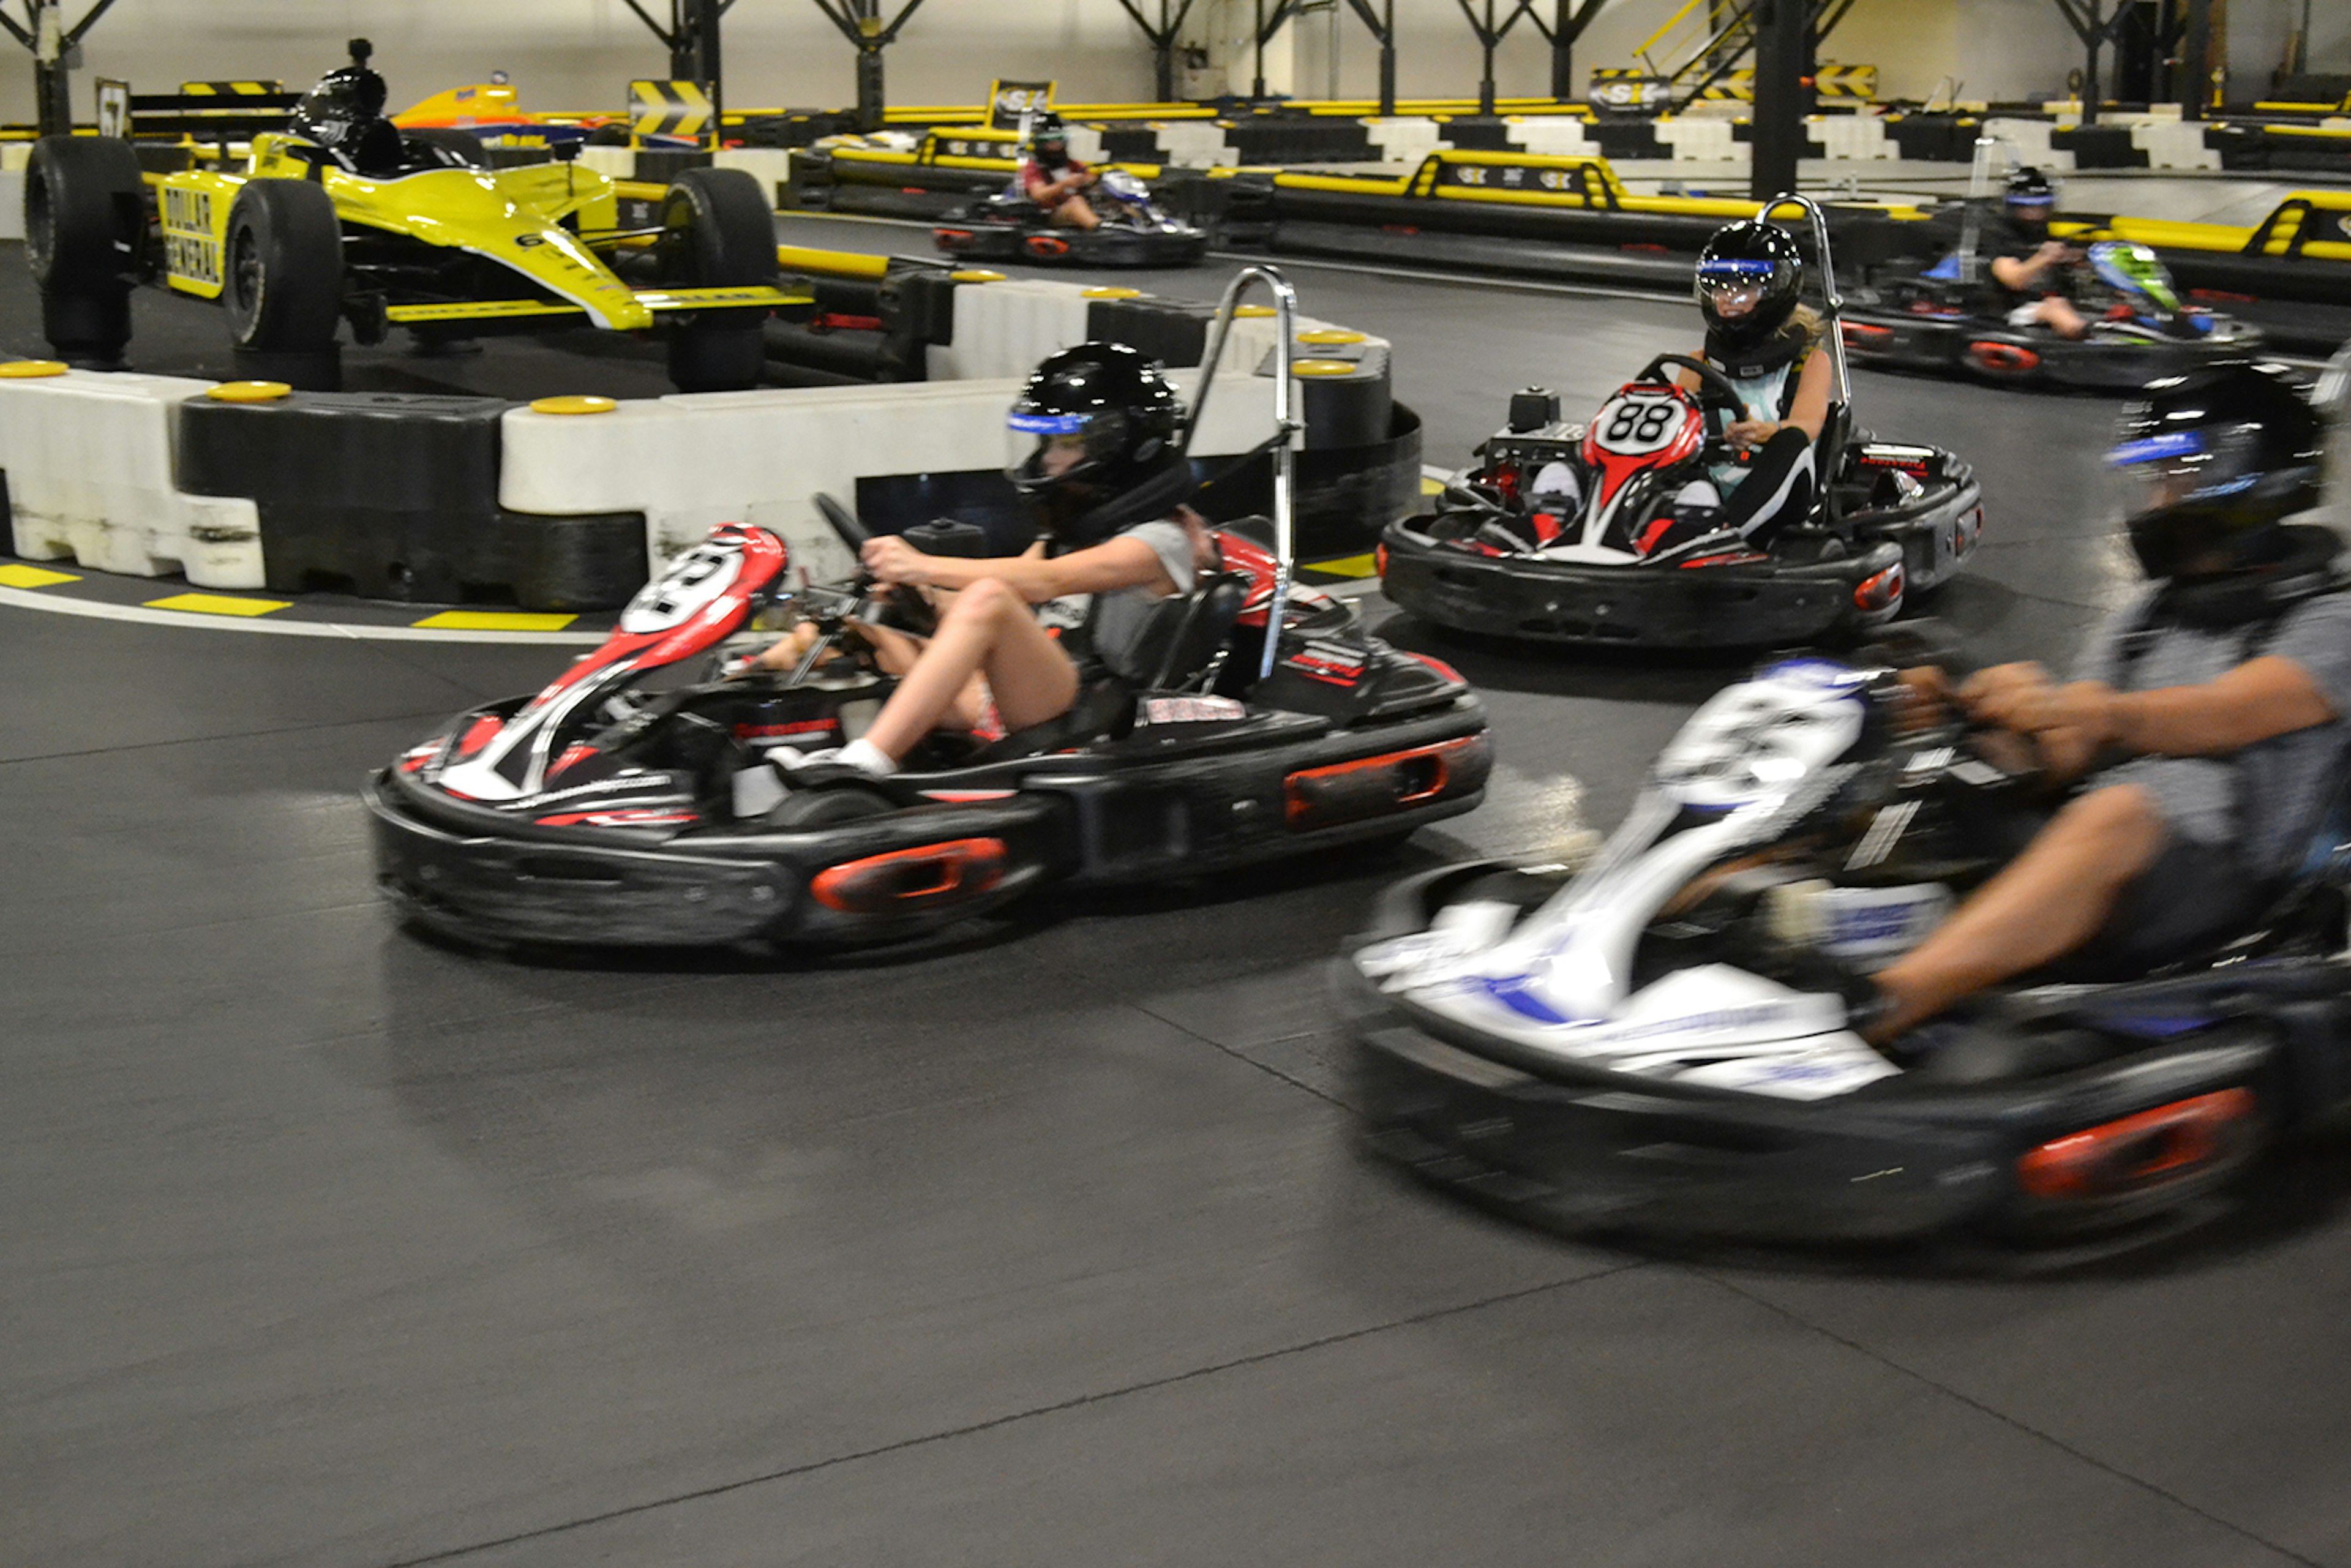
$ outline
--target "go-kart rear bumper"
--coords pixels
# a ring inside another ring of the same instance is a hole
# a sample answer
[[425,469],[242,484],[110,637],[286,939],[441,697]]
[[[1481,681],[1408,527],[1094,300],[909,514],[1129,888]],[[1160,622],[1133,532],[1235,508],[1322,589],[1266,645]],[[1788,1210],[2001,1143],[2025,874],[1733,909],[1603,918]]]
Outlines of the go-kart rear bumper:
[[1384,591],[1391,601],[1417,618],[1458,631],[1521,640],[1592,644],[1739,647],[1830,638],[1882,622],[1899,610],[1900,598],[1876,611],[1856,603],[1856,591],[1905,560],[1899,543],[1881,543],[1845,559],[1798,566],[1777,562],[1688,568],[1596,566],[1526,557],[1489,557],[1427,540],[1397,522],[1384,530]]
[[1018,262],[1109,267],[1173,267],[1192,266],[1206,257],[1210,237],[1199,229],[1139,230],[1109,224],[1090,231],[970,218],[942,225],[935,230],[935,242],[941,252],[958,260]]
[[447,794],[392,768],[374,776],[362,793],[371,816],[379,888],[420,923],[467,940],[624,946],[719,946],[744,941],[850,945],[903,939],[1005,904],[1050,881],[1111,885],[1201,874],[1403,832],[1473,809],[1482,800],[1491,756],[1482,707],[1465,697],[1420,716],[1270,746],[1148,763],[1090,768],[1077,758],[996,799],[919,806],[814,831],[716,833],[662,841],[639,830],[542,826]]
[[[1382,993],[1344,956],[1332,968],[1332,997],[1353,1038],[1354,1092],[1372,1148],[1424,1178],[1523,1219],[1572,1232],[1780,1241],[1869,1241],[1918,1236],[1974,1225],[2058,1235],[2131,1223],[2210,1192],[2266,1138],[2297,1084],[2272,1030],[2255,1023],[2209,1030],[2078,1071],[2001,1085],[1915,1087],[1898,1077],[1832,1100],[1802,1101],[1689,1087],[1558,1061],[1471,1033]],[[2151,1172],[2137,1187],[2075,1196],[2030,1189],[2022,1165],[2033,1151],[2207,1096],[2243,1097],[2230,1158]],[[1424,893],[1459,867],[1400,883],[1382,903],[1382,935],[1425,925]]]

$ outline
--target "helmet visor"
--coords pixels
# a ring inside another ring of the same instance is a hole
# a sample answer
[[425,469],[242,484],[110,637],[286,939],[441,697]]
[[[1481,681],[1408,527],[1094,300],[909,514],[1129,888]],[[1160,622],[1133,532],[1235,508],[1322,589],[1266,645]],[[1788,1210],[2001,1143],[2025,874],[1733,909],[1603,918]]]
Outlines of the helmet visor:
[[1007,419],[1006,473],[1023,490],[1048,488],[1059,481],[1082,478],[1115,456],[1122,448],[1126,428],[1125,417],[1114,410],[1055,413],[1015,409]]
[[2257,456],[2262,429],[2256,423],[2159,432],[2123,443],[2108,451],[2106,461],[2123,486],[2126,516],[2220,500],[2252,487],[2261,476]]
[[1781,265],[1768,260],[1721,259],[1703,261],[1698,270],[1696,287],[1699,300],[1715,314],[1728,319],[1750,314],[1763,303],[1773,284]]

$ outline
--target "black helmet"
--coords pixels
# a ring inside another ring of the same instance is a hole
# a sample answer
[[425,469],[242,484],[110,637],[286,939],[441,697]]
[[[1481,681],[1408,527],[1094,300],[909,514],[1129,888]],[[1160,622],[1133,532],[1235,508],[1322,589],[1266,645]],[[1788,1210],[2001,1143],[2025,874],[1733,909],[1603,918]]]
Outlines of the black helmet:
[[1798,302],[1802,267],[1802,254],[1793,238],[1776,225],[1748,219],[1719,229],[1699,254],[1694,291],[1712,338],[1733,351],[1751,348],[1776,334],[1789,319]]
[[2055,188],[2040,169],[2031,166],[2017,168],[2008,178],[2003,198],[2006,212],[2012,219],[2035,226],[2046,225],[2057,201]]
[[295,134],[349,158],[356,155],[371,126],[380,120],[389,94],[383,78],[367,66],[372,46],[364,38],[349,41],[351,64],[328,73],[298,100],[290,120]]
[[1037,112],[1030,125],[1029,138],[1032,148],[1040,152],[1049,145],[1059,147],[1066,152],[1067,137],[1064,123],[1059,115],[1050,110]]
[[1155,361],[1129,346],[1108,342],[1088,342],[1054,353],[1034,371],[1008,415],[1008,476],[1065,544],[1089,545],[1133,521],[1115,503],[1186,466],[1178,447],[1186,411]]
[[2318,416],[2284,368],[2274,364],[2231,361],[2151,383],[2147,400],[2127,411],[2108,462],[2126,485],[2126,517],[2134,549],[2146,571],[2154,578],[2207,577],[2273,562],[2284,548],[2278,524],[2320,501],[2322,432]]

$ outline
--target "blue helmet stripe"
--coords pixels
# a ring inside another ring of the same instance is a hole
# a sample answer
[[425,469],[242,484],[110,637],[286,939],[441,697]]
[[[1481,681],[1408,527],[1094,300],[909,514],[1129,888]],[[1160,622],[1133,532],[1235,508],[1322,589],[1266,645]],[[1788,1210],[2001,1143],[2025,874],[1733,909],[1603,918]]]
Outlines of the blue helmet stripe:
[[1075,413],[1053,414],[1016,411],[1009,413],[1008,422],[1008,429],[1028,434],[1061,435],[1083,434],[1090,416]]
[[1699,277],[1768,277],[1775,272],[1779,264],[1769,260],[1752,259],[1714,259],[1701,262],[1698,269]]
[[2106,455],[2107,463],[2119,466],[2153,462],[2200,454],[2207,448],[2199,434],[2192,432],[2171,432],[2122,444],[2111,449]]

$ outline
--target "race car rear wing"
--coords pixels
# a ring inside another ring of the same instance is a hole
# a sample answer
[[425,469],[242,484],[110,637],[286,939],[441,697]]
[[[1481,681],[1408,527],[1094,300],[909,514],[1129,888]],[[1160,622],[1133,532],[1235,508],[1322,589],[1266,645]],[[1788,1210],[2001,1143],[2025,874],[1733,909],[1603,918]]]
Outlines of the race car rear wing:
[[129,130],[132,138],[186,137],[204,141],[248,141],[255,133],[285,131],[301,94],[285,91],[276,81],[183,82],[180,92],[172,94],[132,94],[130,99]]
[[[789,293],[768,286],[633,289],[634,299],[659,318],[671,315],[755,311],[761,313],[814,305],[814,296]],[[533,299],[510,299],[391,305],[384,307],[383,319],[387,325],[404,326],[474,321],[528,320],[534,323],[566,317],[589,318],[585,308],[567,302]]]

